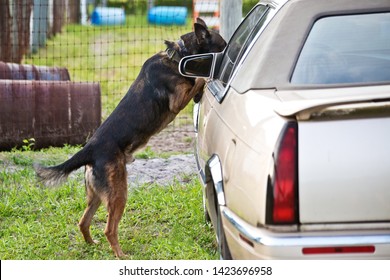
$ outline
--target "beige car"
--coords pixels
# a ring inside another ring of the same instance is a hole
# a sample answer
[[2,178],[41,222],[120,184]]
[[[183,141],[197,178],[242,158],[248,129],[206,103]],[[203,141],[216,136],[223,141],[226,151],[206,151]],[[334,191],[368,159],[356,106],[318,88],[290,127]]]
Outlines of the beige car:
[[196,154],[201,181],[204,187],[204,201],[206,217],[210,219],[216,232],[221,258],[228,259],[390,259],[390,0],[278,0],[260,2],[245,18],[234,34],[223,53],[198,55],[183,58],[179,66],[182,74],[193,77],[205,77],[209,79],[200,103],[195,106],[194,116],[197,133]]

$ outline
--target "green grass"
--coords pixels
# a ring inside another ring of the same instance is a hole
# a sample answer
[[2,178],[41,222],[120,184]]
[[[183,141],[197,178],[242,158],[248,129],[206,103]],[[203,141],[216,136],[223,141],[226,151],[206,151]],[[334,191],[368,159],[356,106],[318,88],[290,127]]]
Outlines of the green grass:
[[[83,182],[83,172],[78,171],[71,175],[65,184],[57,188],[44,188],[37,183],[31,163],[38,160],[45,164],[54,164],[65,160],[80,148],[68,146],[64,148],[52,148],[40,151],[14,151],[0,153],[0,259],[115,259],[104,234],[107,213],[104,207],[100,207],[94,218],[91,228],[93,238],[99,241],[99,245],[87,245],[78,229],[78,222],[86,206]],[[192,176],[185,185],[175,182],[171,186],[148,185],[140,186],[129,191],[128,202],[119,229],[119,237],[122,248],[130,259],[217,259],[216,246],[212,228],[204,222],[203,217],[201,190],[198,179]]]

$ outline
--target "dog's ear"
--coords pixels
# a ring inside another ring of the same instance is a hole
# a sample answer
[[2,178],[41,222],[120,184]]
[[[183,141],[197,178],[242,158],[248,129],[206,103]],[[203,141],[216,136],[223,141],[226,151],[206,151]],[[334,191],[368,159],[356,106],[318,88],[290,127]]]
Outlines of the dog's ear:
[[207,39],[211,36],[207,28],[202,24],[198,23],[194,23],[195,34],[196,34],[197,39],[197,43],[200,45],[202,45],[206,40]]
[[204,20],[198,17],[196,20],[196,23],[203,25],[206,29],[208,29],[207,25]]
[[174,47],[176,43],[171,41],[164,40],[164,42],[168,48],[174,48]]

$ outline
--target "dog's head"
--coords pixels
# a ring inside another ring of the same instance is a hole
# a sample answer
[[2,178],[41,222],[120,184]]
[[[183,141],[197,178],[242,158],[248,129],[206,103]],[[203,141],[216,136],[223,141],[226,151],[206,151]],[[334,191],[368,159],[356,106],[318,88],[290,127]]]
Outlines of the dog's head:
[[226,43],[224,39],[215,31],[209,30],[205,22],[201,19],[197,17],[197,21],[194,25],[194,31],[181,36],[181,40],[177,42],[164,41],[168,48],[175,49],[180,53],[181,57],[190,55],[213,52],[221,52],[226,47]]

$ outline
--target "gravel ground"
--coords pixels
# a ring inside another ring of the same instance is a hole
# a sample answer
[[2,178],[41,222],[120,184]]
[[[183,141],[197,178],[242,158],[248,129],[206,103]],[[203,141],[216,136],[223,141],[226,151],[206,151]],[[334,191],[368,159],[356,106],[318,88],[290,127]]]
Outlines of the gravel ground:
[[174,155],[166,159],[162,158],[144,159],[137,159],[132,163],[127,165],[128,175],[128,183],[130,187],[136,187],[143,184],[149,184],[168,185],[175,181],[183,182],[184,183],[194,176],[197,172],[196,161],[193,154],[184,154],[180,155]]
[[177,180],[185,183],[189,178],[194,176],[197,172],[196,160],[193,153],[194,147],[193,141],[194,137],[193,128],[191,124],[186,126],[181,126],[180,129],[173,127],[169,127],[151,138],[147,146],[157,153],[181,153],[178,155],[173,155],[168,158],[136,159],[133,163],[127,165],[128,175],[128,183],[132,188],[143,184],[151,184],[156,183],[160,185],[168,185]]

